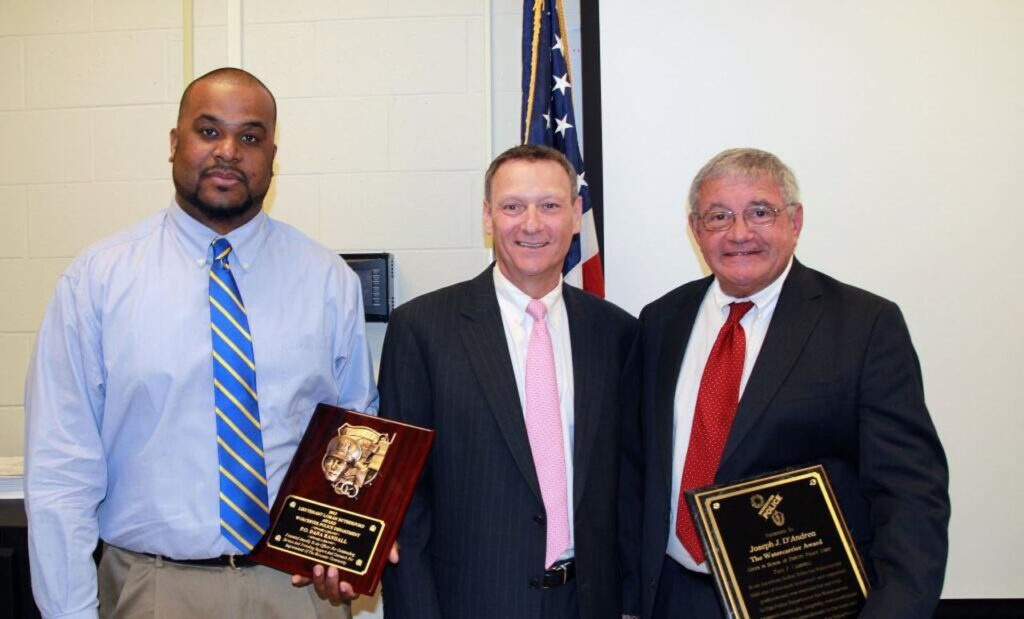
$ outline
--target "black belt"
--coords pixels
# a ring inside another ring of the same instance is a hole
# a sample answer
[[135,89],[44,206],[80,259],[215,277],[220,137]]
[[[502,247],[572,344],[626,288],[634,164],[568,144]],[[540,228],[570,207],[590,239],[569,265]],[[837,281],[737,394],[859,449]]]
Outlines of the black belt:
[[258,564],[247,555],[226,555],[205,559],[174,559],[164,556],[147,553],[138,553],[152,558],[176,564],[183,565],[201,567],[229,567],[238,569],[252,567]]
[[575,574],[575,564],[574,560],[569,560],[559,564],[555,564],[552,568],[545,571],[542,584],[544,588],[552,588],[564,585],[574,578]]

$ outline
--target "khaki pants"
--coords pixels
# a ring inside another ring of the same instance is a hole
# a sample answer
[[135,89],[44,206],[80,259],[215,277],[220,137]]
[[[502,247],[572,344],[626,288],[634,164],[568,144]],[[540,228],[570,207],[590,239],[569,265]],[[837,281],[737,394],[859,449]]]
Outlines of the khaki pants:
[[262,566],[244,568],[187,566],[105,545],[98,575],[99,585],[100,618],[105,619],[186,619],[281,618],[351,619],[351,610],[348,604],[337,607],[319,599],[311,586],[301,588],[293,587],[287,574]]

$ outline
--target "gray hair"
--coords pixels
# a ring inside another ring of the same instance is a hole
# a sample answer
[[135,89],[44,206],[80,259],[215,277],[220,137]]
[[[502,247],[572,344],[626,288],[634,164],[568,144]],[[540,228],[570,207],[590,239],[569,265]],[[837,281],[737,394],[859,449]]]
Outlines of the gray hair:
[[689,195],[689,213],[697,213],[699,193],[704,183],[717,178],[738,176],[745,177],[769,176],[777,185],[785,201],[784,206],[800,202],[799,189],[795,176],[789,167],[774,155],[768,152],[752,148],[734,148],[723,151],[706,163],[696,175],[691,185]]

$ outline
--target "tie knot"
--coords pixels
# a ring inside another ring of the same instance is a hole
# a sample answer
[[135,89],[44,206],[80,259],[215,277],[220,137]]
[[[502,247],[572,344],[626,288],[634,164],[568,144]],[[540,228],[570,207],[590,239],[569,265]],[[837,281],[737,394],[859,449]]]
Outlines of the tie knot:
[[739,322],[743,317],[755,304],[749,300],[744,302],[736,302],[730,304],[730,313],[726,323],[730,324],[734,324]]
[[225,238],[222,237],[217,239],[212,243],[214,260],[217,261],[226,261],[229,253],[231,252],[232,248],[229,241]]
[[536,321],[543,320],[547,312],[547,308],[543,302],[539,300],[534,299],[529,302],[526,312]]

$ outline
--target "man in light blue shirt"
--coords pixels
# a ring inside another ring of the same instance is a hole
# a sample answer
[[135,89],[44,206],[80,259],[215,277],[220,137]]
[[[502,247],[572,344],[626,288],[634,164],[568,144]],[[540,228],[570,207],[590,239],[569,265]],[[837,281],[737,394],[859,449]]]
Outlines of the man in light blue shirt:
[[[347,606],[332,608],[309,589],[294,588],[288,576],[260,566],[250,567],[238,543],[222,530],[219,454],[211,334],[210,275],[215,239],[230,242],[229,264],[251,339],[268,504],[272,503],[315,405],[320,402],[376,413],[377,395],[364,327],[360,282],[339,257],[287,225],[272,220],[261,210],[272,176],[276,104],[270,91],[252,75],[237,69],[219,69],[196,80],[185,91],[170,141],[176,202],[166,210],[84,251],[61,277],[42,324],[26,387],[26,506],[29,518],[33,590],[45,617],[164,616],[350,616]],[[98,539],[107,544],[98,577],[91,557]]]

